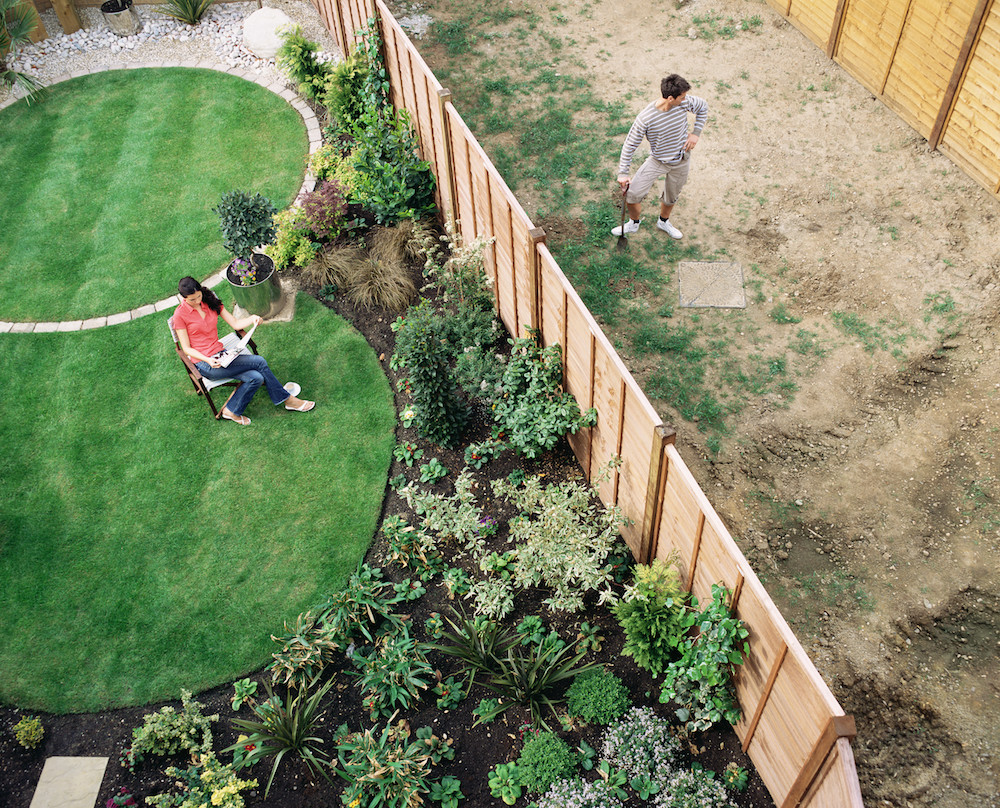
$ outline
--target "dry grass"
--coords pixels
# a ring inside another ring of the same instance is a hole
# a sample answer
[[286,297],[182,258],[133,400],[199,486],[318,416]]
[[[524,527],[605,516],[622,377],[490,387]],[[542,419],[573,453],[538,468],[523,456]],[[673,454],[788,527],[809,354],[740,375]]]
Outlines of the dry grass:
[[411,260],[419,254],[419,246],[414,240],[412,222],[406,221],[392,227],[374,229],[369,236],[367,249],[351,246],[335,246],[321,253],[304,271],[308,278],[321,285],[332,285],[356,305],[382,308],[394,312],[402,311],[413,301],[417,291],[411,267]]

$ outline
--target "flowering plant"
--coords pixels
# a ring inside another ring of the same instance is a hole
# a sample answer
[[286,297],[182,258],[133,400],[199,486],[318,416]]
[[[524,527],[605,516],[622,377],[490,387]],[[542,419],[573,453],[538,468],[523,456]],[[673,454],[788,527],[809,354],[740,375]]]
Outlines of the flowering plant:
[[122,786],[118,795],[108,799],[105,804],[107,808],[117,808],[121,806],[135,806],[138,804],[126,787]]

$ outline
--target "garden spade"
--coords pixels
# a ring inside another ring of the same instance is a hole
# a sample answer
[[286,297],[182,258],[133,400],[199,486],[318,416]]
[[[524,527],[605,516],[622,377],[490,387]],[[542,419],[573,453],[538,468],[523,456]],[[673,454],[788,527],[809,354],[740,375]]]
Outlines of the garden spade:
[[618,238],[616,246],[616,251],[626,251],[628,248],[628,240],[625,231],[626,213],[627,209],[625,192],[623,189],[622,194],[621,227],[621,234]]

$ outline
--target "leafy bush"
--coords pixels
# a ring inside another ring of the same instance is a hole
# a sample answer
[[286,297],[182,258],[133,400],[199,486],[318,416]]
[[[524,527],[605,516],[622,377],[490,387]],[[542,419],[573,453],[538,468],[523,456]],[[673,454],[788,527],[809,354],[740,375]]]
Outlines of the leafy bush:
[[492,485],[495,494],[509,499],[522,512],[522,517],[509,523],[510,534],[519,550],[514,567],[514,578],[520,586],[543,585],[553,589],[553,596],[543,601],[553,609],[575,612],[584,607],[583,595],[589,591],[598,591],[601,604],[613,600],[612,571],[607,559],[625,519],[617,506],[607,508],[596,505],[596,488],[572,481],[544,486],[537,475],[527,478],[519,488],[507,480],[495,480]]
[[354,733],[349,732],[345,724],[340,728],[336,738],[340,768],[338,773],[348,782],[341,800],[348,806],[379,806],[383,808],[408,808],[422,803],[422,796],[431,792],[430,768],[444,759],[451,760],[454,756],[451,739],[444,740],[434,735],[430,727],[418,728],[415,740],[411,741],[408,722],[401,720],[394,726],[387,725],[381,732],[370,729]]
[[724,784],[715,780],[712,772],[702,769],[674,771],[663,779],[662,787],[653,804],[655,808],[732,808]]
[[441,236],[430,221],[422,221],[415,224],[415,234],[425,258],[424,275],[427,280],[425,290],[438,290],[444,302],[492,312],[493,304],[492,279],[487,275],[485,253],[495,239],[479,236],[468,244],[464,243],[453,219],[449,218],[445,224],[445,234]]
[[468,408],[459,395],[449,369],[451,356],[443,318],[434,312],[427,300],[409,309],[405,318],[400,318],[391,326],[397,335],[393,365],[405,367],[407,371],[407,380],[418,416],[417,427],[421,435],[442,446],[451,447],[459,440],[468,420]]
[[319,48],[316,43],[306,40],[299,26],[293,25],[281,32],[282,43],[277,52],[276,61],[277,66],[288,74],[291,80],[297,84],[300,94],[311,99],[319,99],[325,91],[332,72],[331,66],[319,60],[316,55]]
[[532,735],[525,742],[517,762],[520,780],[520,784],[530,792],[539,793],[545,792],[556,782],[570,776],[575,768],[576,760],[574,753],[566,742],[550,731],[544,731]]
[[440,569],[443,562],[441,554],[437,548],[434,538],[421,528],[412,526],[399,516],[387,516],[383,521],[382,528],[388,547],[388,558],[406,568],[414,570],[423,580],[427,580],[432,574]]
[[363,49],[357,48],[352,55],[335,65],[329,74],[320,101],[327,109],[332,120],[336,125],[340,132],[350,131],[361,117],[364,108],[363,101],[363,91],[367,75],[369,70]]
[[728,604],[728,589],[718,584],[712,584],[712,601],[703,611],[695,613],[693,609],[685,611],[684,620],[687,627],[699,627],[695,636],[686,635],[679,647],[681,658],[670,664],[665,673],[660,696],[660,702],[673,701],[679,705],[677,714],[690,730],[703,730],[724,719],[733,725],[740,720],[741,711],[732,686],[732,666],[743,664],[749,651],[748,631],[740,620],[732,616]]
[[411,638],[405,625],[399,630],[380,639],[373,648],[366,651],[356,650],[351,659],[359,669],[357,674],[363,695],[363,704],[373,720],[390,715],[397,709],[408,709],[418,701],[422,692],[429,687],[434,678],[434,671],[416,640]]
[[14,735],[18,743],[23,747],[27,749],[34,749],[38,747],[42,740],[44,735],[44,729],[40,718],[33,716],[22,716],[18,723],[13,728]]
[[257,709],[258,719],[233,719],[233,725],[250,733],[248,737],[223,751],[233,751],[238,748],[255,747],[243,756],[242,767],[251,766],[262,760],[273,758],[273,764],[265,791],[266,798],[278,767],[286,755],[294,754],[301,758],[312,771],[329,779],[327,769],[330,764],[319,748],[323,742],[316,734],[323,715],[319,705],[334,683],[332,679],[309,695],[307,685],[295,691],[289,688],[284,701],[275,698],[269,682],[264,682],[269,697],[265,709]]
[[656,558],[650,566],[638,565],[634,568],[634,582],[625,589],[622,599],[612,608],[625,634],[624,655],[633,657],[637,665],[658,676],[666,669],[671,659],[677,656],[677,650],[687,630],[684,607],[686,596],[681,587],[680,577],[675,565],[676,555],[665,560]]
[[155,8],[158,12],[192,26],[198,24],[214,0],[165,0],[164,4]]
[[304,267],[314,260],[320,248],[310,237],[312,231],[307,221],[307,215],[301,206],[295,206],[275,214],[274,221],[277,227],[274,243],[267,246],[265,252],[274,261],[276,269],[282,270],[292,266]]
[[335,637],[345,648],[354,640],[373,642],[381,631],[393,631],[403,624],[401,619],[393,613],[393,607],[406,599],[394,590],[392,583],[384,580],[380,569],[361,562],[345,587],[337,593],[327,597],[316,609],[321,614],[324,621],[332,627]]
[[301,204],[304,214],[303,221],[317,238],[323,240],[332,240],[342,232],[346,226],[347,201],[345,191],[336,180],[322,180],[315,190],[305,196]]
[[198,762],[185,770],[172,767],[166,768],[166,774],[182,790],[176,794],[167,793],[148,796],[144,804],[158,808],[199,808],[206,805],[215,808],[243,808],[245,802],[240,792],[258,785],[258,780],[243,780],[236,776],[235,766],[221,764],[210,751],[199,758]]
[[281,645],[281,650],[271,655],[273,660],[269,666],[275,681],[281,681],[289,687],[297,687],[318,677],[327,663],[333,661],[346,648],[346,644],[333,626],[326,623],[316,611],[311,610],[299,615],[292,630],[285,624],[285,635],[279,636],[271,635],[271,639]]
[[122,754],[121,764],[131,769],[148,755],[171,755],[183,751],[195,754],[206,754],[211,751],[213,742],[211,723],[218,721],[219,715],[206,716],[202,714],[203,705],[193,700],[190,691],[181,690],[182,712],[178,713],[173,707],[167,706],[145,716],[141,727],[133,729],[131,746]]
[[609,725],[604,736],[602,756],[613,765],[625,771],[630,778],[645,777],[656,779],[661,778],[674,767],[674,763],[681,751],[681,744],[672,731],[669,722],[660,718],[648,707],[634,707],[620,719]]
[[562,375],[561,351],[557,343],[542,349],[537,332],[531,332],[529,337],[509,341],[514,346],[500,383],[500,392],[494,403],[494,414],[512,448],[531,459],[553,448],[564,434],[577,432],[596,423],[596,411],[592,408],[582,415],[574,398],[570,393],[561,391]]
[[624,804],[613,788],[602,780],[588,781],[578,777],[556,783],[537,801],[538,808],[624,808]]
[[317,181],[326,180],[335,180],[344,188],[349,200],[356,181],[356,173],[353,167],[353,161],[350,150],[345,151],[341,143],[328,143],[323,145],[310,156],[308,164],[309,171],[316,177]]
[[620,679],[611,672],[601,668],[576,677],[567,692],[567,706],[570,715],[579,717],[588,722],[594,722],[605,725],[624,714],[631,704],[628,691]]
[[220,202],[213,210],[220,218],[220,227],[223,237],[223,246],[236,257],[248,262],[253,251],[257,246],[270,244],[276,235],[273,218],[277,210],[270,200],[260,194],[235,190],[222,195]]

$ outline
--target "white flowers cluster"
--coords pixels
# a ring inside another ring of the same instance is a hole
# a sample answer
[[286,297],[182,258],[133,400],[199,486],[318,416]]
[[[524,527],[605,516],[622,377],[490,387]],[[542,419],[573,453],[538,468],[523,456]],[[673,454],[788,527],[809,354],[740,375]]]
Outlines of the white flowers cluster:
[[669,722],[657,716],[650,707],[634,707],[619,719],[608,726],[605,734],[602,751],[602,756],[615,766],[626,771],[630,778],[645,776],[655,780],[663,777],[665,772],[674,771],[674,762],[681,750],[680,742],[673,733]]
[[713,778],[711,773],[704,770],[683,770],[674,772],[665,778],[662,789],[655,799],[654,808],[733,808],[733,804],[729,801],[725,786],[722,782]]
[[610,786],[603,780],[589,782],[580,778],[576,778],[555,783],[537,802],[538,808],[623,808],[623,803],[614,793]]

